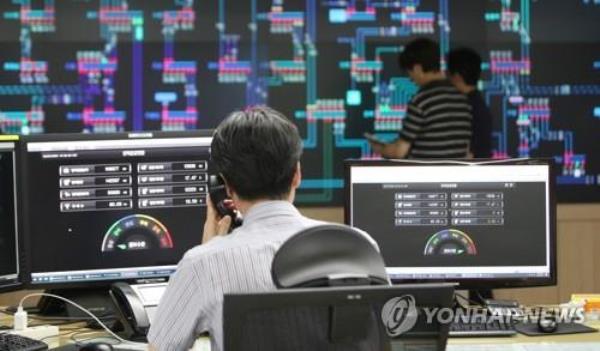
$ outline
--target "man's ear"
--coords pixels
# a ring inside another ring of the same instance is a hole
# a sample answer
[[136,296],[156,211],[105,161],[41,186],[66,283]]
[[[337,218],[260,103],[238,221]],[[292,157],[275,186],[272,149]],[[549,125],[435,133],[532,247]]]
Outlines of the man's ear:
[[461,75],[457,73],[453,73],[447,72],[447,76],[450,81],[454,84],[464,84],[464,80]]
[[227,196],[231,199],[233,198],[234,191],[233,191],[226,178],[221,174],[218,176],[220,176],[224,183]]
[[302,180],[301,166],[300,162],[297,162],[296,168],[292,181],[292,189],[296,189],[299,187]]

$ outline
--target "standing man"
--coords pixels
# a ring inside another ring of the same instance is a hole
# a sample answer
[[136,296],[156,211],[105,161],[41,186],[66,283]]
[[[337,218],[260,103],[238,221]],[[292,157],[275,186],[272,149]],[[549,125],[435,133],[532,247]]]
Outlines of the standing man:
[[371,148],[376,152],[387,158],[464,158],[468,156],[471,133],[472,116],[470,107],[466,97],[451,84],[440,69],[440,51],[439,46],[435,41],[424,38],[419,38],[409,43],[399,56],[399,64],[400,68],[407,71],[409,77],[420,88],[407,105],[406,116],[403,120],[403,127],[398,139],[391,143],[384,143],[370,140]]
[[[447,57],[447,69],[449,79],[459,91],[467,96],[473,115],[473,131],[471,141],[470,157],[479,158],[492,158],[492,115],[481,94],[477,88],[477,84],[480,78],[481,72],[481,58],[479,54],[470,48],[460,48],[450,51]],[[469,296],[472,301],[476,301],[483,304],[485,299],[493,299],[493,291],[489,289],[469,290]]]
[[480,78],[481,70],[481,58],[478,53],[471,49],[467,48],[461,48],[450,51],[447,58],[448,68],[448,76],[450,80],[459,91],[466,95],[471,106],[473,115],[473,132],[471,142],[471,153],[474,158],[492,158],[492,115],[481,94],[477,87],[477,83]]

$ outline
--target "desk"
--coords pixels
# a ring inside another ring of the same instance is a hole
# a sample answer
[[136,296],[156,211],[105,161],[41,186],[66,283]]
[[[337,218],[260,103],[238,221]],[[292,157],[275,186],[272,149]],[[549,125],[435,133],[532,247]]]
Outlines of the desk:
[[[51,337],[43,341],[47,343],[51,349],[66,345],[73,344],[75,340],[80,341],[93,340],[97,342],[110,342],[114,339],[105,332],[104,331],[87,328],[85,322],[78,322],[68,323],[60,323],[59,328],[59,335],[56,337]],[[202,337],[204,338],[199,338],[190,351],[210,351],[210,341],[208,337]],[[12,316],[4,314],[0,312],[0,327],[8,326],[12,326]],[[41,320],[35,319],[35,315],[30,315],[29,323],[31,326],[36,325],[52,324],[56,321]],[[0,310],[5,310],[5,308],[0,306]]]
[[[600,350],[600,332],[594,333],[540,336],[532,337],[519,334],[511,337],[491,337],[469,338],[449,338],[447,351],[547,351],[557,351],[561,350],[578,351],[591,351]],[[600,329],[600,322],[587,323],[588,326]]]
[[[570,351],[585,351],[600,350],[600,332],[595,333],[531,337],[518,334],[517,336],[509,337],[498,337],[492,338],[488,337],[470,338],[450,338],[448,344],[448,351],[497,351],[502,350],[513,351],[526,351],[533,350],[556,351],[566,349]],[[105,337],[107,334],[101,331],[92,330],[85,327],[85,323],[69,323],[60,326],[60,336],[45,340],[49,344],[50,348],[61,346],[73,342],[71,338],[74,335],[78,340],[90,338],[98,338]],[[193,350],[209,350],[206,345],[209,345],[207,338],[202,338]],[[12,325],[12,317],[0,314],[0,326]],[[600,329],[600,322],[588,323],[589,326]],[[538,345],[534,348],[528,348],[527,345],[533,346]],[[43,324],[36,320],[36,324]]]

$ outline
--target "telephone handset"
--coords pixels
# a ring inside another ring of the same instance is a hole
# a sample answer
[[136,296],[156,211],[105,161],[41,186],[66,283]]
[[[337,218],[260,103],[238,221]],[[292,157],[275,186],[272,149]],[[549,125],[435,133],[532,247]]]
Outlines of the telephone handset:
[[225,200],[229,200],[226,190],[224,181],[220,175],[210,175],[209,180],[209,192],[210,198],[214,205],[217,211],[221,217],[228,215],[232,218],[231,226],[230,227],[230,231],[237,227],[242,225],[243,221],[239,213],[232,208],[228,207]]
[[154,316],[155,311],[167,285],[167,283],[142,284],[132,285],[122,282],[118,282],[111,285],[109,293],[112,298],[128,339],[144,341],[149,329]]

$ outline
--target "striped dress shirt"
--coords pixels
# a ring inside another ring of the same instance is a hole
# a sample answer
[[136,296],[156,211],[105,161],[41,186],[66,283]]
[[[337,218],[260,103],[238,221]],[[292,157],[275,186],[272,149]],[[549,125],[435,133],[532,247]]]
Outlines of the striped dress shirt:
[[399,136],[411,144],[408,158],[464,158],[468,154],[472,130],[472,112],[466,96],[459,91],[447,80],[438,80],[429,83],[420,88],[408,104],[406,116],[403,120],[403,128]]
[[276,252],[285,240],[303,229],[322,224],[321,222],[304,217],[291,203],[284,201],[266,201],[254,205],[246,214],[243,225],[237,228],[229,235],[215,238],[203,245],[198,246],[188,251],[178,265],[160,302],[148,335],[148,341],[160,351],[167,350],[188,350],[199,335],[208,332],[211,338],[211,350],[216,351],[223,350],[222,308],[224,294],[239,292],[258,292],[276,289],[271,277],[271,262]]

